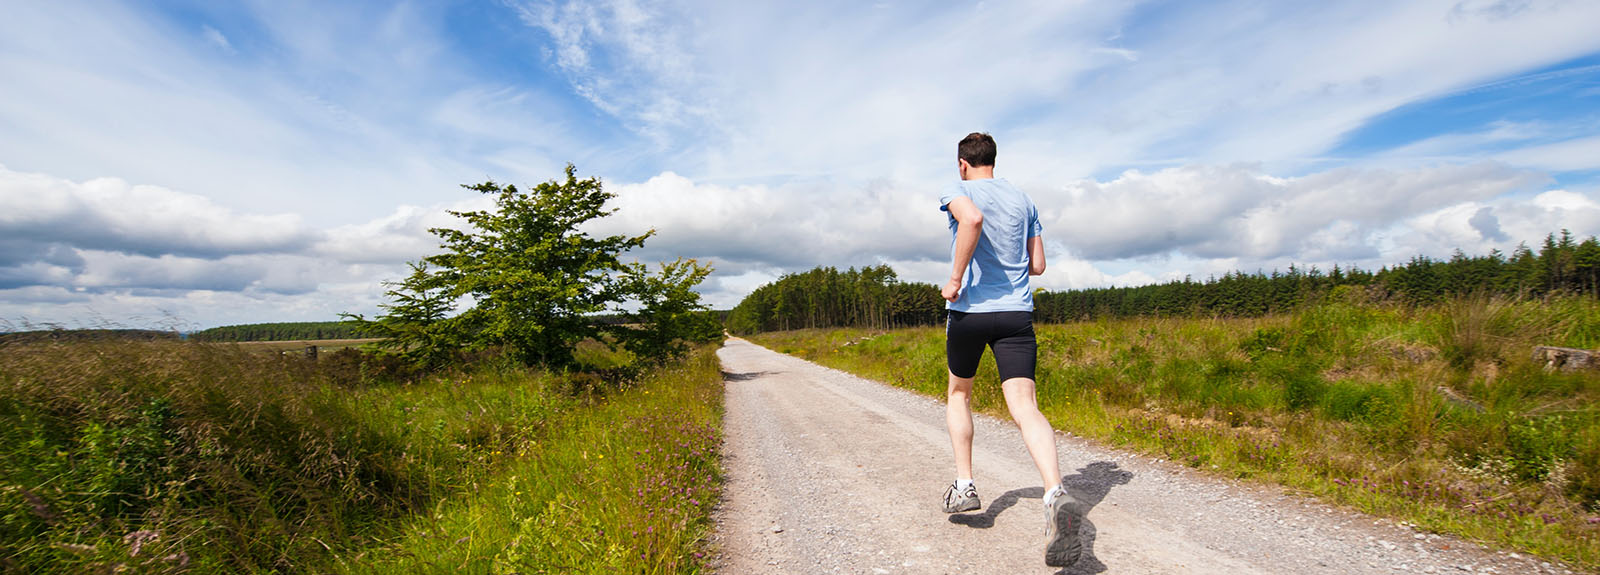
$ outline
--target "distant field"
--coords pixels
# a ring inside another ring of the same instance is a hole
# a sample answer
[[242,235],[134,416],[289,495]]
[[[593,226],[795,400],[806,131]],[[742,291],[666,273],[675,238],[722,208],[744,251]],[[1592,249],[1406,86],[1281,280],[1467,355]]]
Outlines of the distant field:
[[380,341],[382,338],[356,338],[352,339],[328,339],[244,342],[237,343],[242,349],[254,350],[298,351],[310,346],[316,346],[322,351],[332,351],[359,346]]

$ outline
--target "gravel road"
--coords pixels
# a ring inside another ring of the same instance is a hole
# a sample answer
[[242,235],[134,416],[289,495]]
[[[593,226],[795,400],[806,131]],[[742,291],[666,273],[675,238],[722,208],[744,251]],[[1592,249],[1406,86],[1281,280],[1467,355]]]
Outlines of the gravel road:
[[1209,477],[1182,466],[1108,449],[1059,432],[1056,439],[1067,487],[1086,508],[1084,555],[1076,565],[1055,572],[1043,564],[1045,518],[1038,478],[1013,423],[981,415],[976,418],[975,480],[985,508],[974,512],[946,516],[939,498],[954,474],[942,402],[774,352],[735,337],[719,353],[727,381],[724,456],[727,482],[716,515],[714,569],[723,574],[886,573],[1125,573],[1330,574],[1385,573],[1570,573],[1565,568],[1515,554],[1490,551],[1452,538],[1416,532],[1403,525],[1332,507],[1273,489]]

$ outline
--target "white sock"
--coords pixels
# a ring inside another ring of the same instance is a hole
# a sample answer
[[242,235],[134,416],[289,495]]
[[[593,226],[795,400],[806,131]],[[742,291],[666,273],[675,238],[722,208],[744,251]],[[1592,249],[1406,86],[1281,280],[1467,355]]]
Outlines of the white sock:
[[1052,504],[1056,497],[1065,494],[1065,492],[1062,486],[1058,485],[1045,494],[1044,499],[1045,506],[1048,507]]
[[955,481],[955,486],[957,490],[964,490],[969,487],[973,485],[973,480],[969,478],[970,479],[963,479],[957,478]]

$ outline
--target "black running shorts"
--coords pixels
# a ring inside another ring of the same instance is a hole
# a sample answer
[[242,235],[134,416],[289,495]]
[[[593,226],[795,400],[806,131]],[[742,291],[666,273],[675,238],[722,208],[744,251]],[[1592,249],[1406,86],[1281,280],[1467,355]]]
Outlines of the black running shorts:
[[1031,379],[1035,378],[1036,358],[1036,344],[1031,312],[1018,311],[977,313],[960,312],[951,310],[947,320],[947,359],[950,372],[958,377],[969,378],[975,376],[985,345],[992,348],[1001,381],[1019,377]]

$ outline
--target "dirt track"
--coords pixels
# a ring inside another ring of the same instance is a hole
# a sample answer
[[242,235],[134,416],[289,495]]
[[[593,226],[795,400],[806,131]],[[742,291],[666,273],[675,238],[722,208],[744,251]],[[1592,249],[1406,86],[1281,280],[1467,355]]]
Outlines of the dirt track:
[[1322,573],[1561,573],[1532,559],[1485,551],[1472,544],[1426,534],[1268,489],[1207,477],[1179,466],[1113,451],[1058,433],[1057,442],[1066,486],[1088,509],[1084,528],[1085,554],[1078,564],[1057,572],[1043,565],[1044,515],[1039,480],[1013,424],[980,415],[976,421],[975,478],[985,508],[976,512],[946,516],[938,498],[954,474],[941,402],[767,350],[737,338],[719,352],[727,379],[724,460],[728,479],[717,515],[718,573],[803,573],[1216,573],[1239,574]]

